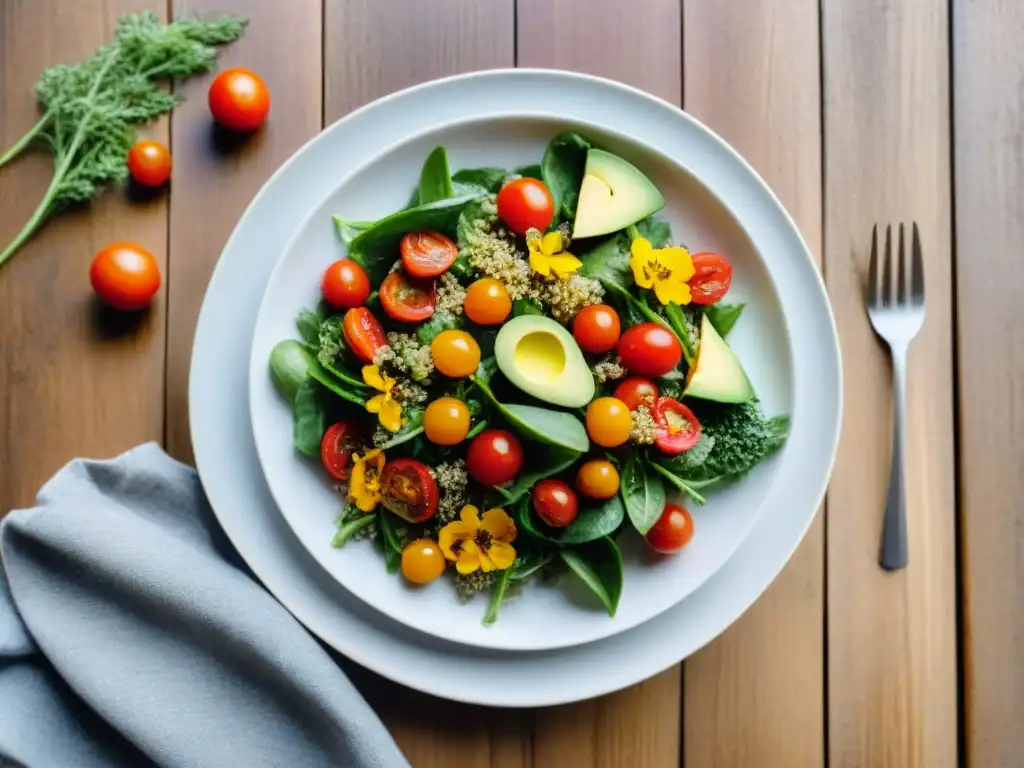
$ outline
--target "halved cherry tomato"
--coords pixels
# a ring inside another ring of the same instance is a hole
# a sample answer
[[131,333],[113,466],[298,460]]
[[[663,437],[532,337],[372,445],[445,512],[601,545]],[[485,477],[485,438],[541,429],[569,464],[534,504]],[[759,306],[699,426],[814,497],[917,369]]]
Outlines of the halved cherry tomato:
[[603,304],[585,306],[574,318],[572,330],[574,338],[579,346],[585,351],[597,354],[602,354],[614,348],[620,336],[620,320],[616,311],[610,306]]
[[591,459],[580,466],[575,479],[575,484],[578,491],[589,498],[601,500],[611,498],[618,493],[620,486],[620,476],[614,465],[606,459]]
[[342,326],[343,334],[346,344],[356,356],[365,362],[372,363],[374,357],[379,349],[387,344],[387,339],[382,326],[368,309],[364,307],[358,307],[348,310],[344,316]]
[[554,216],[554,202],[551,194],[544,182],[531,178],[520,178],[504,184],[497,196],[497,209],[498,215],[512,231],[524,236],[529,228],[536,228],[543,233],[550,225]]
[[641,404],[653,412],[655,402],[660,394],[658,387],[652,380],[640,377],[628,377],[620,382],[614,391],[613,396],[624,402],[631,411],[635,411]]
[[327,429],[322,438],[320,455],[323,465],[330,475],[339,480],[347,480],[352,452],[358,449],[361,443],[359,429],[356,423],[343,421],[334,424]]
[[415,540],[406,546],[402,552],[401,559],[401,570],[404,577],[409,581],[416,584],[426,584],[434,580],[443,573],[446,563],[445,558],[437,543],[430,539],[424,538]]
[[156,141],[145,140],[135,143],[128,152],[127,165],[132,178],[138,183],[144,186],[154,187],[162,185],[170,177],[172,165],[172,159],[167,147]]
[[391,318],[401,322],[417,323],[422,322],[431,317],[435,312],[436,290],[433,280],[423,280],[407,276],[403,272],[397,271],[388,275],[380,286],[379,292],[382,307]]
[[591,440],[598,445],[604,447],[614,447],[620,445],[628,440],[632,424],[632,420],[630,410],[623,401],[613,397],[601,397],[592,401],[588,406],[586,412],[586,430]]
[[464,310],[469,319],[473,322],[482,325],[495,325],[503,323],[511,311],[512,303],[509,293],[503,282],[490,278],[478,279],[468,287],[464,301]]
[[407,458],[398,458],[387,462],[381,474],[381,503],[394,514],[412,523],[422,522],[430,518],[436,511],[439,499],[439,489],[427,466],[418,460]]
[[208,95],[209,107],[214,118],[221,126],[236,131],[254,131],[263,123],[270,109],[270,97],[268,88],[264,82],[256,73],[244,68],[231,68],[220,73],[211,84]]
[[661,516],[643,538],[651,549],[662,554],[675,554],[685,547],[692,539],[694,531],[693,521],[687,510],[683,507],[671,503],[666,505]]
[[142,309],[149,304],[161,285],[161,278],[159,266],[154,256],[138,244],[131,242],[116,242],[105,247],[95,255],[90,268],[90,281],[93,288],[104,302],[118,310],[131,311]]
[[336,309],[349,309],[363,305],[369,296],[371,288],[368,276],[362,266],[352,259],[342,259],[332,263],[325,271],[322,280],[322,294],[325,300]]
[[481,484],[492,486],[501,485],[513,479],[523,466],[523,449],[517,437],[509,432],[498,429],[486,429],[474,438],[470,444],[465,457],[468,473]]
[[623,333],[617,345],[617,352],[624,366],[633,374],[652,377],[662,376],[675,368],[682,356],[681,346],[675,335],[661,324],[652,322],[633,326]]
[[457,257],[458,249],[455,243],[443,234],[431,231],[424,232],[410,232],[403,237],[400,244],[401,257],[405,270],[414,277],[425,278],[437,277],[449,269]]
[[691,255],[695,272],[688,282],[691,293],[691,301],[696,304],[707,305],[715,303],[725,295],[731,285],[732,267],[724,256],[709,252],[702,252]]
[[663,452],[672,455],[681,453],[692,448],[700,438],[701,426],[693,412],[686,406],[674,399],[666,397],[662,397],[657,400],[654,410],[655,426],[655,446]]
[[557,528],[566,527],[578,516],[578,499],[574,491],[564,481],[553,479],[545,479],[540,481],[532,489],[532,499],[534,508],[541,520],[549,526]]

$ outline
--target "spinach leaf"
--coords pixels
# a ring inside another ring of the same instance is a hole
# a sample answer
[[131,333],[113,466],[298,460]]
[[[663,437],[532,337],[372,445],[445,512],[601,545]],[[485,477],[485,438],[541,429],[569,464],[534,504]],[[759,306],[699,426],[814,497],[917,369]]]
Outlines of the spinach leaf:
[[[488,200],[487,196],[477,196],[465,205],[458,216],[456,228],[456,238],[460,251],[460,258],[466,255],[466,267],[471,269],[468,263],[468,255],[462,251],[470,246],[470,236],[475,228],[475,222],[487,218],[491,218],[491,215],[484,211],[484,207]],[[460,276],[456,271],[456,277]]]
[[541,177],[553,196],[556,218],[569,219],[575,215],[579,192],[583,179],[588,151],[592,144],[575,132],[563,132],[552,139],[547,146],[541,164]]
[[702,505],[706,503],[706,499],[701,495],[693,485],[683,479],[657,463],[651,463],[652,470],[663,477],[668,482],[679,490],[687,495],[697,503]]
[[392,516],[382,507],[377,510],[377,521],[380,541],[384,551],[386,568],[388,573],[396,573],[400,566],[402,547]]
[[528,579],[557,557],[557,551],[553,547],[522,546],[517,542],[517,559],[508,570],[511,581],[522,581]]
[[690,319],[682,307],[672,301],[664,308],[669,323],[675,335],[680,341],[684,357],[688,365],[691,365],[696,356],[699,345],[699,329]]
[[340,548],[360,530],[374,521],[375,517],[373,514],[367,514],[342,523],[339,527],[331,542],[331,547]]
[[513,318],[525,315],[543,315],[544,313],[542,305],[537,300],[521,298],[513,301],[512,308],[512,316]]
[[293,340],[286,340],[278,343],[273,349],[270,356],[269,364],[271,375],[276,387],[290,402],[294,402],[299,388],[307,379],[309,361],[312,357],[300,341]]
[[478,196],[468,195],[439,200],[397,212],[380,220],[352,240],[348,255],[366,269],[372,284],[379,285],[396,259],[401,238],[409,231],[433,230],[451,233],[455,228],[462,210]]
[[669,223],[665,220],[655,215],[652,215],[635,224],[636,234],[650,241],[653,247],[658,248],[664,247],[670,243],[671,239],[671,228]]
[[332,217],[335,224],[336,230],[343,244],[347,246],[361,233],[372,227],[375,221],[350,221],[342,219],[339,215],[335,215]]
[[446,150],[443,146],[437,146],[428,156],[423,166],[420,177],[418,199],[418,204],[422,205],[445,199],[454,196],[453,187]]
[[540,529],[538,525],[533,519],[531,512],[531,501],[529,496],[522,495],[518,503],[515,508],[515,518],[518,531],[524,532],[529,536],[538,541],[547,541],[547,536]]
[[[309,376],[317,381],[330,391],[342,398],[357,405],[365,406],[366,399],[349,387],[354,385],[343,380],[326,369],[307,349],[303,348],[303,351],[307,357],[307,372]],[[365,386],[360,382],[352,381],[361,387]]]
[[504,404],[498,401],[488,383],[475,374],[470,378],[481,392],[513,427],[525,437],[547,444],[564,448],[581,453],[589,450],[589,439],[584,426],[578,418],[569,413],[532,406],[515,404]]
[[477,421],[471,428],[464,439],[469,440],[481,433],[488,425],[488,421],[484,418],[483,420]]
[[318,350],[320,342],[319,338],[320,328],[323,318],[318,314],[309,310],[303,309],[299,314],[297,318],[296,323],[300,336],[306,344]]
[[321,440],[325,430],[325,416],[320,389],[316,382],[307,378],[302,381],[296,391],[293,407],[293,443],[300,452],[312,456],[319,456]]
[[415,406],[410,408],[405,409],[401,428],[386,442],[379,447],[383,450],[387,450],[406,442],[418,436],[424,431],[423,424],[423,417],[425,412],[425,408],[421,406]]
[[728,334],[739,318],[745,306],[745,304],[714,304],[705,308],[704,312],[707,316],[710,322],[723,338]]
[[538,468],[519,473],[514,484],[508,488],[496,487],[497,492],[503,497],[505,503],[510,505],[515,503],[525,496],[538,481],[556,474],[569,468],[579,459],[581,452],[558,447],[535,449],[536,460],[530,463]]
[[507,568],[499,572],[491,587],[489,603],[483,619],[483,625],[488,626],[494,624],[497,620],[500,607],[506,594],[510,579],[510,569]]
[[522,177],[542,180],[543,176],[542,168],[540,164],[532,164],[530,165],[520,166],[514,170],[514,174]]
[[641,535],[645,535],[660,517],[665,507],[666,495],[663,483],[657,476],[649,471],[643,458],[635,453],[631,453],[622,466],[620,489],[622,500],[634,527]]
[[614,541],[607,536],[593,542],[573,548],[560,550],[559,555],[572,571],[589,587],[605,606],[610,616],[614,616],[622,592],[623,580],[623,570],[621,554]]
[[457,194],[490,194],[497,193],[503,185],[505,180],[509,174],[505,169],[494,167],[485,167],[470,169],[461,169],[451,176]]
[[488,384],[498,369],[496,358],[492,357],[483,358],[478,367],[475,377],[476,380],[481,381],[485,384]]
[[612,534],[619,528],[626,514],[626,510],[621,499],[616,495],[599,504],[584,507],[573,522],[564,528],[556,530],[550,539],[560,545],[571,545],[587,543]]
[[457,329],[463,327],[464,323],[463,317],[450,314],[446,312],[437,312],[430,319],[418,326],[416,333],[417,337],[421,344],[428,345],[432,342],[435,337],[443,331]]
[[469,261],[468,251],[462,249],[448,271],[464,285],[468,283],[473,278],[475,271]]
[[578,272],[584,276],[621,287],[631,287],[634,281],[631,267],[629,263],[630,255],[630,244],[627,236],[621,232],[613,235],[590,248],[579,255],[582,265]]

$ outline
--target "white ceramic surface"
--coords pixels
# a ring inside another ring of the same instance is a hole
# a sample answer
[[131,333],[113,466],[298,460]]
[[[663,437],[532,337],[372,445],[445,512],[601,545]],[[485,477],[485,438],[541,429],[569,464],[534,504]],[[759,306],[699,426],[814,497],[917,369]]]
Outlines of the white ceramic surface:
[[660,215],[671,223],[675,239],[695,250],[727,253],[734,266],[733,287],[727,299],[748,304],[730,337],[769,415],[792,409],[792,379],[787,327],[797,321],[804,309],[781,304],[763,259],[730,211],[685,168],[686,155],[674,159],[595,124],[583,125],[554,116],[523,115],[461,121],[430,129],[387,149],[345,179],[315,208],[295,232],[270,278],[257,319],[250,363],[250,409],[256,446],[270,490],[284,516],[313,557],[348,590],[392,618],[440,638],[482,647],[524,651],[561,647],[597,640],[634,627],[672,606],[698,588],[734,553],[759,513],[785,451],[763,463],[743,481],[709,493],[706,507],[677,499],[693,512],[695,539],[678,557],[652,557],[632,529],[620,536],[625,570],[623,594],[614,617],[568,573],[557,585],[530,583],[517,597],[503,605],[499,622],[486,628],[481,622],[486,594],[466,603],[457,600],[451,580],[442,578],[425,587],[410,587],[399,575],[386,573],[380,552],[370,541],[352,542],[340,551],[329,546],[341,505],[318,461],[303,456],[293,449],[291,408],[273,387],[267,364],[273,346],[284,338],[296,338],[295,319],[299,310],[316,306],[323,269],[346,252],[335,231],[332,213],[353,220],[374,220],[403,207],[425,158],[438,143],[447,147],[452,169],[490,165],[511,168],[539,162],[548,141],[561,130],[574,129],[632,161],[653,180],[667,200]]
[[[809,525],[822,498],[835,453],[841,409],[841,370],[836,333],[822,284],[794,225],[762,181],[727,145],[675,107],[629,87],[594,78],[561,72],[518,70],[480,73],[434,82],[387,97],[348,116],[312,141],[277,172],[249,207],[229,241],[212,278],[198,323],[190,380],[191,427],[197,464],[210,501],[224,529],[256,575],[305,625],[340,652],[377,673],[423,692],[472,703],[501,706],[542,706],[588,698],[634,684],[680,661],[722,632],[759,596],[787,561]],[[801,307],[801,322],[790,329],[793,378],[793,432],[775,482],[765,502],[765,511],[734,556],[704,585],[684,601],[630,631],[570,649],[517,653],[471,648],[404,628],[353,596],[311,558],[278,511],[263,480],[252,439],[248,411],[248,364],[256,313],[271,272],[292,233],[338,183],[367,159],[407,137],[410,122],[421,128],[512,111],[511,104],[558,104],[562,118],[606,125],[672,155],[686,157],[690,169],[735,212],[777,277],[781,302]],[[465,685],[471,679],[487,680],[487,685]]]

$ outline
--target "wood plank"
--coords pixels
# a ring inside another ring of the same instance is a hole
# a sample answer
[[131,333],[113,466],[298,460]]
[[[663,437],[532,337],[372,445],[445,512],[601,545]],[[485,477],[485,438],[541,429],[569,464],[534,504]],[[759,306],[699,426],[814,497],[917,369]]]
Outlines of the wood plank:
[[168,450],[183,461],[191,461],[192,454],[188,428],[188,377],[195,324],[209,277],[223,246],[246,206],[267,178],[321,127],[321,56],[322,10],[320,0],[297,0],[286,4],[268,0],[173,0],[174,16],[237,13],[251,20],[242,39],[222,50],[217,67],[245,66],[255,70],[267,83],[273,100],[267,124],[244,141],[215,130],[205,97],[212,76],[191,79],[178,89],[187,99],[173,114],[171,138],[175,165],[170,220],[169,318],[168,322],[166,436]]
[[[682,50],[680,4],[674,0],[635,0],[627,4],[610,0],[518,0],[518,65],[526,67],[555,67],[596,74],[623,81],[678,104],[682,96],[681,73]],[[678,765],[679,758],[681,684],[678,666],[635,687],[594,700],[540,711],[534,716],[533,768],[557,768],[568,765],[647,768]],[[629,32],[641,29],[641,37]]]
[[1024,507],[1024,452],[1019,435],[1024,399],[1024,332],[1021,327],[1019,256],[1024,236],[1024,111],[1024,7],[1018,2],[991,0],[971,2],[953,2],[953,24],[957,322],[958,342],[962,592],[963,596],[965,733],[967,765],[982,768],[1007,768],[1020,765],[1024,755],[1024,667],[1020,662],[1024,641]]
[[[846,361],[843,435],[828,498],[827,555],[829,754],[831,768],[878,766],[940,768],[958,761],[954,527],[953,367],[950,196],[949,54],[947,4],[921,0],[897,3],[837,0],[823,4],[825,195],[825,271]],[[865,311],[864,290],[872,224],[915,220],[920,224],[927,278],[927,318],[909,353],[908,501],[910,541],[909,568],[889,574],[878,567],[879,540],[891,454],[891,375],[887,348],[874,336]]]
[[[111,456],[136,444],[162,437],[165,292],[147,312],[128,316],[101,309],[90,288],[88,273],[93,253],[114,240],[135,240],[154,254],[163,268],[166,250],[166,201],[162,195],[143,203],[128,200],[123,189],[108,189],[93,206],[54,218],[0,270],[0,490],[0,516],[12,506],[30,504],[41,483],[67,461],[78,455]],[[50,0],[14,1],[0,4],[0,147],[5,151],[39,118],[33,87],[43,69],[56,63],[81,61],[110,38],[118,16],[149,9],[162,16],[166,5],[160,0],[85,0],[70,4]],[[0,242],[7,243],[21,228],[41,198],[53,172],[49,153],[39,148],[0,170]],[[166,142],[167,125],[161,121],[143,133]]]
[[[684,663],[684,763],[688,768],[706,766],[820,766],[824,764],[824,521],[820,514],[785,570],[761,598],[731,629]],[[684,76],[685,108],[729,141],[764,177],[794,217],[812,252],[818,257],[821,248],[822,198],[818,4],[816,0],[745,0],[737,3],[685,3]]]

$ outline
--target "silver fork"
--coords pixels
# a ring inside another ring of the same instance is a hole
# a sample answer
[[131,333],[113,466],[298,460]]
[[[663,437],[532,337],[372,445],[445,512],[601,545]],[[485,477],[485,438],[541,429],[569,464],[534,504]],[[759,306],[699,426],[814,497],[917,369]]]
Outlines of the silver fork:
[[873,227],[869,270],[868,315],[876,334],[886,341],[891,350],[893,377],[893,436],[891,474],[884,519],[880,553],[880,565],[889,571],[906,567],[908,560],[906,504],[904,465],[906,422],[906,371],[908,346],[921,328],[925,313],[923,261],[918,226],[913,222],[909,275],[905,257],[904,226],[901,222],[898,232],[898,261],[894,267],[892,256],[892,226],[886,225],[884,259],[879,277],[878,256],[878,226]]

